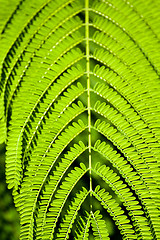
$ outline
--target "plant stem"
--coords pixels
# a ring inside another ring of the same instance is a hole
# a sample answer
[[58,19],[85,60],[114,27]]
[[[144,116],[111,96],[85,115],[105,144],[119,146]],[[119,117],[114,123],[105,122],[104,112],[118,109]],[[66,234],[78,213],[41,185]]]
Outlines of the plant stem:
[[[90,198],[92,194],[92,184],[91,169],[92,165],[91,167],[91,114],[90,97],[90,65],[89,48],[89,0],[85,0],[85,27],[86,47],[86,58],[87,82],[87,93],[88,111],[88,138],[89,156],[89,165],[90,173],[89,171],[90,177]],[[92,203],[91,205],[91,210],[92,208]]]

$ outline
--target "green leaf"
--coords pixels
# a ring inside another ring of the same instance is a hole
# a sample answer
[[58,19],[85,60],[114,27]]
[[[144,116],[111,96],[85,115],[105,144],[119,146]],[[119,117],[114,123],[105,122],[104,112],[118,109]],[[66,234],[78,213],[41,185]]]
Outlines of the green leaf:
[[160,29],[159,0],[129,0],[31,0],[0,0],[0,122],[0,143],[6,142],[6,180],[9,189],[12,189],[14,202],[20,217],[20,240],[61,239],[143,239],[160,239],[160,198],[160,79]]

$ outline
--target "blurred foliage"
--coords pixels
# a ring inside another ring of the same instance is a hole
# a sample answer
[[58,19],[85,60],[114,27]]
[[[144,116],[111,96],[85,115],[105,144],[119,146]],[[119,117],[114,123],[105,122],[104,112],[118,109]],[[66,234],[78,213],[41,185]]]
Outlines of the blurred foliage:
[[0,145],[0,240],[15,240],[19,239],[19,217],[14,205],[11,193],[11,191],[7,189],[7,186],[5,182],[5,145],[3,144],[4,145]]

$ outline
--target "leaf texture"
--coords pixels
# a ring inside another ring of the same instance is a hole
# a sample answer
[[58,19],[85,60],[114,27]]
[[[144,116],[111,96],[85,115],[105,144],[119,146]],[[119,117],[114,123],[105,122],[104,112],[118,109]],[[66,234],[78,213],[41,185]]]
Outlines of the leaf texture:
[[8,187],[12,189],[15,205],[19,213],[21,226],[20,235],[20,240],[45,239],[77,239],[82,240],[91,239],[102,240],[113,239],[113,228],[119,239],[160,240],[160,175],[160,52],[160,31],[159,0],[152,1],[148,0],[60,0],[16,0],[8,1],[0,0],[0,34],[0,72],[1,76],[0,85],[0,143],[6,142],[6,179]]

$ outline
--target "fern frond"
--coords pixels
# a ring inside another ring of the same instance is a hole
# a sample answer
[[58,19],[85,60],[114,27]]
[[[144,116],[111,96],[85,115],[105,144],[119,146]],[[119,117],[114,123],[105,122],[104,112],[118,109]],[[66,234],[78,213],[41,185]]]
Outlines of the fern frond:
[[[20,216],[20,240],[45,239],[107,239],[116,238],[145,240],[160,239],[160,224],[158,220],[160,215],[160,117],[160,57],[159,53],[160,45],[160,33],[159,0],[129,0],[21,0],[11,0],[9,6],[8,1],[0,0],[0,69],[0,143],[6,142],[6,179],[8,186],[12,190],[15,204]],[[115,230],[116,237],[112,236],[111,228]]]
[[101,176],[106,183],[111,187],[114,192],[115,190],[117,197],[118,195],[120,199],[126,208],[129,212],[128,214],[130,215],[132,220],[134,223],[133,224],[136,230],[137,236],[138,234],[142,237],[141,238],[151,239],[152,237],[151,231],[149,227],[150,224],[145,216],[142,217],[143,213],[144,215],[144,210],[142,210],[141,203],[142,202],[137,201],[132,192],[130,188],[128,188],[126,184],[123,183],[120,179],[120,177],[107,167],[102,165],[103,166],[98,167],[98,165],[95,169],[95,172],[100,176]]
[[92,211],[92,217],[91,222],[93,230],[94,239],[96,240],[100,240],[98,239],[103,240],[103,239],[106,240],[110,240],[109,236],[108,238],[109,235],[107,229],[107,227],[104,220],[102,220],[102,216],[98,213],[100,212],[98,211],[97,211],[93,213]]
[[53,173],[53,174],[50,178],[49,184],[45,186],[45,192],[44,190],[39,205],[40,203],[39,213],[37,217],[37,235],[38,237],[42,235],[43,229],[45,224],[47,212],[51,201],[56,190],[62,178],[68,169],[78,157],[79,156],[86,150],[86,146],[82,143],[84,142],[80,142],[79,145],[75,144],[65,156],[62,160],[62,161]]
[[[149,185],[148,178],[146,175],[147,168],[148,170],[148,175],[152,170],[148,164],[143,158],[139,156],[139,152],[135,151],[131,144],[131,141],[127,141],[129,140],[125,138],[125,135],[123,135],[114,128],[109,125],[111,124],[107,124],[104,122],[100,122],[98,119],[97,122],[95,124],[95,128],[105,136],[112,141],[115,146],[117,146],[133,165],[136,170],[141,174],[144,181],[148,182],[148,186]],[[145,171],[143,172],[142,166],[143,164],[146,165]],[[138,146],[139,146],[141,140],[139,141],[136,139]],[[132,148],[132,152],[130,156],[130,151]],[[145,145],[143,142],[143,146],[145,149]],[[129,147],[129,153],[127,150]],[[157,174],[153,172],[153,176],[155,174]],[[154,191],[155,191],[154,189],[153,193],[154,195]],[[152,178],[155,179],[155,177]],[[138,160],[139,158],[139,162]],[[157,170],[156,171],[157,173]],[[158,189],[157,190],[158,192]]]
[[59,239],[68,239],[71,228],[74,221],[82,204],[86,198],[88,194],[88,191],[84,188],[81,192],[77,194],[75,198],[72,202],[72,207],[71,205],[68,211],[68,214],[66,214],[65,219],[62,223],[60,227],[60,231],[57,235],[56,238]]
[[[83,166],[82,165],[83,169],[79,168],[75,168],[77,169],[71,171],[71,172],[62,184],[60,188],[55,196],[55,198],[52,202],[46,217],[45,223],[41,238],[39,239],[45,239],[47,235],[48,240],[49,239],[52,239],[53,237],[54,230],[56,226],[56,222],[57,222],[60,215],[68,197],[74,187],[77,183],[84,175],[88,170]],[[81,201],[86,198],[87,194],[88,194],[86,189],[84,188],[82,193],[79,199],[79,201],[76,201],[75,204],[80,204]],[[69,225],[67,229],[67,232],[65,232],[65,236],[68,237],[68,233],[70,226],[71,225]],[[70,224],[70,220],[69,222],[68,220],[68,224]],[[73,209],[73,213],[74,215],[74,211]],[[74,208],[75,210],[77,209],[75,208]],[[63,236],[63,231],[62,234]]]
[[[31,119],[34,118],[34,109],[32,109],[32,111],[29,115],[25,121],[25,123],[23,120],[23,127],[20,128],[20,132],[19,134],[19,129],[15,129],[13,125],[12,128],[12,132],[11,130],[8,139],[8,152],[12,153],[10,157],[8,153],[7,156],[6,162],[7,164],[7,171],[9,171],[8,169],[11,167],[8,165],[14,161],[16,166],[16,164],[19,172],[21,168],[19,163],[21,162],[21,154],[22,142],[23,134],[29,130],[30,126],[26,126],[28,121],[28,125],[29,124]],[[79,83],[78,88],[72,87],[73,89],[68,92],[68,94],[66,93],[66,97],[64,97],[63,96],[64,101],[63,106],[61,103],[61,109],[59,110],[59,114],[62,111],[64,111],[63,108],[65,109],[65,105],[67,106],[70,102],[72,98],[72,101],[80,95],[78,94],[82,94],[83,90],[82,86]],[[18,178],[15,182],[15,185],[14,184],[14,182],[12,181],[13,177],[10,177],[8,174],[8,183],[11,183],[11,187],[14,185],[15,186],[17,186],[19,182]],[[14,153],[9,150],[12,149],[14,144],[16,146],[16,150]],[[18,120],[18,114],[16,114],[15,118],[17,122]],[[17,142],[15,142],[15,138],[17,132]],[[55,108],[55,110],[56,116],[58,112]],[[52,117],[55,118],[56,118],[55,114],[53,114]],[[44,114],[47,115],[46,108]],[[27,110],[28,112],[27,108],[25,112],[27,115]],[[50,122],[52,122],[52,118],[50,120]],[[15,167],[15,173],[17,170]],[[18,102],[18,105],[19,105],[20,102]],[[18,109],[20,106],[17,106]],[[14,171],[11,173],[14,174]],[[37,94],[35,97],[37,98]],[[68,97],[68,98],[69,99],[65,98]],[[31,103],[29,106],[30,107]]]
[[[146,165],[149,170],[153,175],[157,173],[157,172],[156,168],[159,161],[159,156],[152,145],[153,144],[149,141],[149,135],[151,139],[154,136],[148,131],[146,131],[145,124],[143,129],[142,125],[143,127],[143,122],[140,120],[136,120],[136,124],[134,124],[134,120],[131,121],[133,122],[127,122],[125,118],[120,114],[108,105],[104,103],[96,102],[95,107],[95,111],[97,112],[109,120],[113,124],[114,124],[124,137],[128,139],[135,151],[139,154],[146,164]],[[152,159],[147,159],[148,161],[146,162],[146,153],[151,157],[152,155]],[[155,163],[150,166],[150,160],[152,163],[154,158]],[[155,169],[152,168],[155,164]],[[114,98],[116,102],[116,97],[114,97]],[[139,127],[136,126],[141,126],[139,130]],[[146,137],[146,133],[147,135],[147,140]],[[153,171],[156,170],[156,172]]]
[[[52,173],[52,169],[58,157],[68,143],[68,141],[70,141],[80,132],[84,130],[85,126],[83,123],[79,122],[79,124],[75,123],[73,127],[69,127],[59,138],[53,145],[51,149],[45,157],[45,155],[41,156],[41,161],[37,163],[35,162],[35,158],[33,158],[33,163],[31,162],[28,169],[27,175],[22,184],[22,186],[20,196],[16,203],[20,213],[22,227],[24,224],[25,234],[23,234],[23,227],[22,230],[22,237],[24,238],[28,231],[29,232],[33,232],[32,228],[33,218],[34,214],[35,214],[37,202],[43,188],[48,178]],[[28,214],[29,215],[25,216],[25,210],[26,212],[25,205],[28,209]],[[51,184],[53,184],[55,178],[53,178],[53,180],[51,175]],[[27,199],[28,197],[26,196],[30,196],[30,201],[29,203]],[[33,193],[30,195],[31,191]],[[53,189],[54,185],[52,185]],[[60,170],[62,167],[61,165]],[[50,193],[53,194],[53,192]],[[50,170],[47,169],[49,168]],[[48,192],[47,195],[48,197]],[[28,228],[27,226],[28,223]]]
[[106,209],[113,218],[115,222],[118,226],[119,230],[122,232],[124,239],[137,239],[131,224],[130,221],[127,216],[123,214],[124,212],[118,204],[119,203],[116,203],[114,199],[112,199],[111,195],[103,189],[100,189],[100,188],[98,185],[95,190],[93,192],[93,197],[94,195],[96,199],[101,202],[102,206]]
[[[144,225],[147,225],[146,221],[152,221],[152,224],[154,224],[157,233],[155,234],[158,234],[157,230],[158,230],[156,226],[158,224],[156,220],[158,216],[157,206],[159,205],[158,196],[154,193],[156,192],[155,188],[153,184],[150,183],[153,182],[149,179],[145,179],[146,183],[144,183],[144,178],[141,177],[142,173],[143,173],[144,174],[143,170],[141,174],[138,174],[138,170],[143,168],[141,167],[138,168],[137,172],[133,171],[134,167],[134,166],[130,165],[121,157],[108,145],[104,142],[97,141],[93,149],[97,151],[103,155],[106,159],[110,161],[113,165],[119,172],[124,178],[128,185],[132,187],[130,188],[135,191],[136,194],[141,202],[138,204],[142,204],[142,206],[145,206],[146,214],[145,212],[146,217],[143,217],[143,221],[140,217],[140,222],[144,222]],[[114,184],[116,173],[109,174],[108,173],[109,167],[106,168],[105,166],[100,167],[98,163],[96,167],[96,168],[100,169],[101,175],[100,173],[101,178],[104,174],[107,177],[103,177],[105,180],[111,178],[113,182],[111,185],[112,188],[114,188]],[[126,186],[123,193],[120,194],[120,198],[123,203],[125,199],[121,199],[121,196],[122,197],[124,193],[126,198],[127,196],[127,186]],[[151,227],[151,231],[154,236],[154,234],[153,229]],[[151,210],[150,206],[156,206]],[[147,230],[147,234],[145,235],[149,234],[149,230],[146,228]],[[133,204],[137,203],[136,202],[135,199]],[[149,220],[148,218],[148,213],[150,216]],[[127,201],[129,204],[131,200]],[[120,185],[123,186],[122,182]],[[130,197],[130,192],[129,195]],[[148,195],[151,194],[150,196]],[[157,215],[156,217],[154,216]]]
[[89,229],[91,222],[91,213],[89,214],[88,212],[84,212],[86,213],[86,216],[82,216],[82,218],[80,215],[79,227],[76,228],[78,228],[76,232],[77,237],[76,238],[76,239],[81,240],[87,240],[89,236]]

